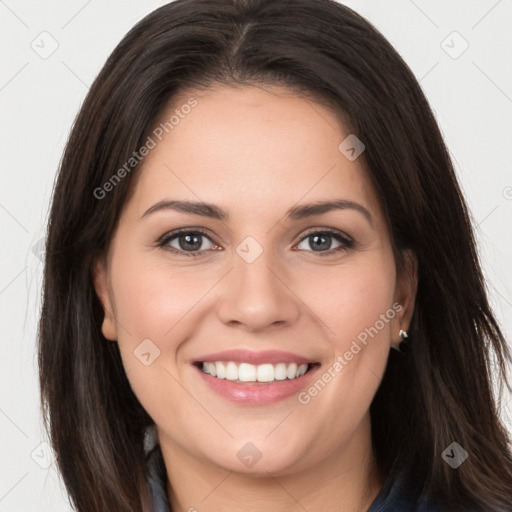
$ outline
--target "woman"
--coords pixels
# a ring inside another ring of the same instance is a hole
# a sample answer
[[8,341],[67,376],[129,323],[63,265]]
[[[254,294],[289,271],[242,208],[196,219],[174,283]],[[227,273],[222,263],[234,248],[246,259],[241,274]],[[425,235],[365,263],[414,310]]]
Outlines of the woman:
[[492,394],[491,377],[503,378],[510,353],[487,299],[467,209],[439,129],[417,81],[394,49],[372,25],[348,8],[330,0],[179,0],[159,8],[136,25],[115,49],[92,86],[76,120],[63,157],[53,199],[48,234],[39,351],[41,394],[46,423],[69,495],[78,511],[223,511],[227,510],[422,511],[512,511],[512,461],[510,442]]

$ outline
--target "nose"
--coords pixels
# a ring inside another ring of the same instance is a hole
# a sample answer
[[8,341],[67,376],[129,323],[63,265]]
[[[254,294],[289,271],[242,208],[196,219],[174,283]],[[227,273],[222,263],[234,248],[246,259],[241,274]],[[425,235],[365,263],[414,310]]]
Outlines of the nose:
[[293,291],[293,285],[290,281],[289,275],[284,270],[271,256],[269,251],[265,251],[254,261],[250,263],[235,254],[232,270],[220,284],[219,295],[218,315],[222,322],[230,326],[237,326],[251,332],[258,332],[293,324],[299,318],[301,301]]

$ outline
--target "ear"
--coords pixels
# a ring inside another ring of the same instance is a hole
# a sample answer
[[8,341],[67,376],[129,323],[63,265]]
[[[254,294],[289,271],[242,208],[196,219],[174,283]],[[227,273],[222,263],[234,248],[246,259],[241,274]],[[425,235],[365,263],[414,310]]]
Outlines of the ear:
[[407,331],[409,328],[414,309],[418,280],[418,264],[416,255],[410,250],[403,251],[404,261],[404,265],[402,271],[397,277],[397,282],[395,292],[395,302],[402,306],[395,319],[394,328],[391,341],[393,345],[397,344],[401,341],[398,335],[400,329]]
[[106,258],[102,256],[95,259],[92,270],[94,287],[97,295],[103,307],[104,313],[104,317],[101,330],[105,338],[113,341],[117,341],[117,328],[110,295],[108,283],[108,272]]

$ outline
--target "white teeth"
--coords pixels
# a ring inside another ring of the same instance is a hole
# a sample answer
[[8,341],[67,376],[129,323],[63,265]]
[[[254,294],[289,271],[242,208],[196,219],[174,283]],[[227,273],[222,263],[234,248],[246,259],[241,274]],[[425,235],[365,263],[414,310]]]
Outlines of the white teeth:
[[305,374],[307,370],[307,365],[300,365],[297,370],[297,372],[296,376],[299,377]]
[[[214,363],[205,362],[203,367],[205,372],[211,374],[209,375],[215,376],[217,375],[216,366],[216,364]],[[225,372],[224,375],[225,377]]]
[[[221,362],[218,362],[214,363],[207,363],[209,364],[216,368],[216,374],[217,378],[223,379],[226,378],[226,366]],[[207,372],[207,370],[205,370],[204,365],[206,363],[203,363],[203,369],[206,373],[210,373],[210,375],[215,376],[213,372]]]
[[[275,370],[273,364],[262,364],[257,367],[257,372],[255,366],[255,373],[257,373],[257,379],[254,379],[260,382],[270,382],[275,380]],[[244,364],[240,364],[240,371],[243,365]],[[243,380],[241,374],[240,375],[240,380]]]
[[[255,365],[245,363],[241,363],[238,368],[238,380],[245,382],[251,382],[256,381],[257,373]],[[258,368],[258,378],[259,376],[259,367]]]
[[238,378],[238,369],[237,365],[233,362],[228,362],[226,368],[226,379],[229,380],[237,380]]
[[287,377],[287,365],[284,363],[280,363],[274,366],[274,378],[277,380],[285,380]]
[[287,368],[287,377],[290,379],[292,379],[296,377],[297,371],[297,367],[296,363],[291,363]]
[[220,361],[216,362],[206,362],[202,363],[202,368],[203,372],[218,378],[234,381],[238,380],[241,382],[271,382],[275,380],[295,379],[305,374],[308,369],[308,364],[302,364],[298,366],[294,363],[286,364],[287,363],[253,365],[248,363],[242,363],[238,364],[231,361],[226,363]]

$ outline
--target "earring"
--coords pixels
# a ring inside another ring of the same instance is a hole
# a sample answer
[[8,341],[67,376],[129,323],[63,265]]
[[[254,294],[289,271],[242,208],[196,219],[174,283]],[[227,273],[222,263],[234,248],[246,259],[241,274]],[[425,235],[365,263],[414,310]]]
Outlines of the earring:
[[408,334],[405,330],[401,329],[400,328],[399,334],[400,342],[396,345],[392,345],[392,348],[396,350],[401,353],[405,353],[409,352],[409,346],[407,341],[404,341],[409,337]]

